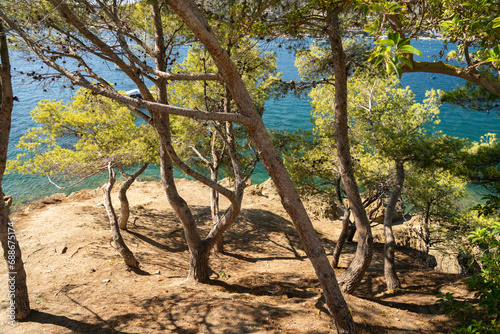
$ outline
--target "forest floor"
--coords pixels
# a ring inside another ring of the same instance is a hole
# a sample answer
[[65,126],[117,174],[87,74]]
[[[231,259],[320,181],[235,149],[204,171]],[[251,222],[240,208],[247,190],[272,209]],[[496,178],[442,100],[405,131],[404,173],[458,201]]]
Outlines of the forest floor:
[[[136,182],[129,192],[132,214],[128,231],[123,232],[125,241],[141,263],[142,273],[128,271],[116,250],[111,246],[109,224],[102,202],[101,189],[80,191],[69,196],[58,194],[33,203],[11,215],[23,253],[27,275],[32,313],[27,320],[11,327],[7,322],[7,284],[0,284],[0,333],[271,333],[336,333],[334,323],[326,308],[314,271],[301,246],[300,241],[277,196],[246,195],[241,216],[225,237],[225,254],[212,254],[210,263],[213,271],[211,284],[187,282],[188,253],[180,223],[168,204],[160,184],[155,182]],[[408,248],[398,248],[396,253],[398,273],[402,283],[402,290],[386,292],[383,277],[383,244],[375,244],[375,254],[369,271],[361,285],[354,294],[344,296],[361,333],[448,333],[455,323],[440,311],[436,295],[451,292],[464,297],[468,295],[462,276],[439,273],[423,266],[419,252]],[[193,181],[178,180],[179,192],[191,206],[200,226],[206,232],[210,226],[209,192],[207,187]],[[327,254],[331,255],[339,232],[340,222],[313,217],[313,222],[324,244]],[[355,251],[355,243],[349,243],[342,254],[339,273],[346,268]],[[5,281],[6,272],[4,264],[0,269],[0,277]]]

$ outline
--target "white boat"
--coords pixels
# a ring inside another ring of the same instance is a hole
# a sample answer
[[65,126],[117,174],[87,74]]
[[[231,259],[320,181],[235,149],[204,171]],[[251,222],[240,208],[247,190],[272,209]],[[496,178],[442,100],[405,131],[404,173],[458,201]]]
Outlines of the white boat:
[[134,89],[132,90],[126,91],[126,93],[129,97],[142,99],[142,96],[139,90],[138,89]]

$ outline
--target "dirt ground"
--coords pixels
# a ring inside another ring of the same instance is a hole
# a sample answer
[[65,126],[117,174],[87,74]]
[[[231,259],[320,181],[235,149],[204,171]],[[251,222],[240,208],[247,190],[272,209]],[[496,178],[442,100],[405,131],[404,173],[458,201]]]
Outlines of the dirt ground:
[[[102,202],[101,189],[81,191],[68,196],[58,194],[31,204],[12,215],[26,268],[32,313],[28,319],[14,327],[7,324],[7,284],[0,285],[0,333],[266,333],[336,333],[333,319],[327,311],[312,267],[300,245],[300,241],[277,197],[246,195],[241,216],[225,237],[226,254],[212,254],[210,263],[213,271],[211,284],[196,284],[185,280],[187,273],[188,253],[180,223],[168,204],[160,184],[155,182],[136,182],[129,192],[132,214],[129,230],[122,234],[141,264],[142,273],[128,272],[116,250],[111,246],[109,224]],[[385,292],[382,267],[383,244],[376,244],[372,265],[362,284],[353,295],[344,295],[360,333],[448,333],[454,322],[440,312],[436,297],[438,293],[453,292],[464,296],[466,292],[461,276],[441,274],[422,266],[419,252],[406,248],[397,248],[397,266],[403,289],[389,293]],[[210,225],[209,192],[207,187],[193,181],[178,180],[179,192],[191,206],[200,226],[207,232]],[[339,232],[340,222],[313,217],[313,222],[324,243],[327,254],[331,255]],[[341,259],[340,273],[348,264],[356,248],[353,243],[347,245]],[[6,268],[4,264],[0,269],[0,276],[5,283]]]

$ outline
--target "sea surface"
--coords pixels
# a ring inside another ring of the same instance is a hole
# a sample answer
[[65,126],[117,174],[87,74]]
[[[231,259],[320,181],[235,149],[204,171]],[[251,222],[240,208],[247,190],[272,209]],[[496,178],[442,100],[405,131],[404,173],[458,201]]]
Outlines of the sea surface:
[[[58,83],[50,85],[45,85],[30,83],[19,71],[25,72],[36,71],[47,71],[46,66],[39,61],[31,59],[25,55],[14,53],[10,56],[13,70],[13,79],[14,95],[18,97],[19,102],[15,102],[13,113],[13,120],[8,155],[8,159],[14,159],[19,152],[15,146],[23,134],[30,128],[36,126],[30,115],[30,111],[35,108],[38,102],[45,99],[68,101],[73,93],[68,83]],[[500,117],[495,111],[488,114],[454,107],[448,104],[444,104],[441,109],[440,116],[441,123],[435,129],[447,134],[476,141],[486,133],[500,133]],[[297,98],[292,94],[278,100],[271,100],[267,102],[263,118],[267,127],[271,129],[295,130],[299,128],[310,129],[311,107],[307,97]],[[45,177],[29,175],[7,174],[3,180],[4,192],[13,196],[17,206],[61,191],[49,183]],[[409,73],[403,75],[402,82],[403,87],[409,86],[415,94],[417,101],[423,100],[426,91],[430,89],[451,90],[465,80],[444,75],[423,73]],[[278,71],[283,72],[283,81],[300,80],[297,70],[294,65],[295,55],[285,47],[278,47],[280,43],[276,43],[272,49],[277,53]],[[123,72],[115,69],[111,64],[97,61],[93,63],[107,80],[115,84],[118,89],[126,91],[136,88]],[[419,40],[412,42],[415,47],[422,51],[423,55],[415,60],[433,61],[437,59],[432,56],[437,55],[442,46],[440,40]],[[63,191],[68,194],[74,191],[84,188],[94,188],[102,186],[105,181],[105,176],[90,179],[76,187]],[[151,166],[140,179],[159,180],[158,167]],[[268,176],[264,169],[260,167],[254,175],[253,181],[257,183],[263,182]],[[183,176],[179,172],[178,177]]]

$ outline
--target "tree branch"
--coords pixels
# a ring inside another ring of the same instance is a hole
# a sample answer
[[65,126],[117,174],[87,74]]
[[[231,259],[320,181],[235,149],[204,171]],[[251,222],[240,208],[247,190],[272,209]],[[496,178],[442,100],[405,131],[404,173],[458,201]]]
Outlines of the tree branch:
[[107,168],[107,167],[99,169],[97,171],[86,176],[85,176],[76,182],[68,186],[60,186],[53,181],[52,180],[49,175],[47,175],[48,181],[59,189],[64,190],[64,189],[68,189],[80,183],[93,176],[98,174]]
[[443,74],[458,77],[474,83],[486,89],[495,95],[500,96],[500,81],[495,79],[489,79],[479,72],[473,67],[464,67],[447,64],[443,62],[423,62],[413,61],[413,69],[406,66],[403,69],[403,73],[410,73],[417,72],[432,73]]

